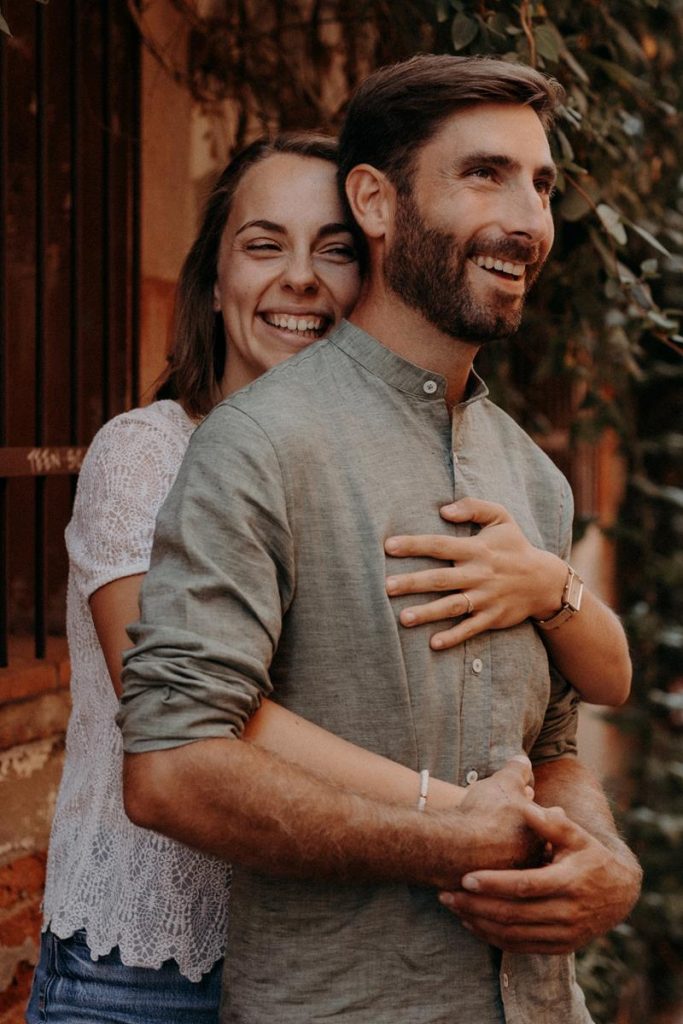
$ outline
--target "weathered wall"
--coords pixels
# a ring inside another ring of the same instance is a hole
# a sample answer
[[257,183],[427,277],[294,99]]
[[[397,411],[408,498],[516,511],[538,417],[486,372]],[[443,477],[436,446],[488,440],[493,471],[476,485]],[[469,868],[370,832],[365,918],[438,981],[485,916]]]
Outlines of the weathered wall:
[[69,672],[64,641],[51,641],[46,662],[34,662],[22,644],[13,643],[12,668],[0,669],[0,848],[0,1024],[20,1024],[29,990],[33,966],[37,958],[46,849],[63,758],[64,734],[69,712],[68,678]]

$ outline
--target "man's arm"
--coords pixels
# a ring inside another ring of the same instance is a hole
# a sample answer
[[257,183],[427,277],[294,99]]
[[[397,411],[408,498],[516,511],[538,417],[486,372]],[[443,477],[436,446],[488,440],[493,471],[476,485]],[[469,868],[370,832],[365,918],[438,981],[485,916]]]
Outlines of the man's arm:
[[474,786],[459,809],[448,811],[417,811],[374,801],[335,787],[268,752],[237,739],[211,739],[166,750],[125,756],[124,795],[127,813],[136,824],[159,831],[212,854],[274,876],[397,881],[439,886],[456,885],[464,872],[480,866],[501,867],[527,862],[530,855],[538,852],[538,841],[524,824],[525,789],[532,776],[527,758],[515,759],[489,779]]
[[642,872],[633,854],[619,837],[603,791],[593,774],[573,759],[562,758],[539,766],[535,773],[537,805],[531,804],[523,811],[527,824],[552,845],[552,860],[545,866],[528,870],[475,871],[462,878],[463,891],[443,893],[440,900],[461,917],[464,925],[490,944],[511,952],[556,954],[573,951],[625,918],[632,908],[640,891]]

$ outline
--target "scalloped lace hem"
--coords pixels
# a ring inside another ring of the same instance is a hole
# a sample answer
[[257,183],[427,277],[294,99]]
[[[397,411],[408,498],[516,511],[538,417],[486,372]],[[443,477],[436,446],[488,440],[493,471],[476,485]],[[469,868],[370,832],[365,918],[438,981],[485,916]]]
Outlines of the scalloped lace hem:
[[171,959],[175,961],[181,974],[194,983],[201,981],[202,976],[211,970],[217,962],[223,958],[225,951],[225,946],[200,959],[194,959],[190,962],[188,958],[172,951],[172,944],[166,949],[160,949],[141,958],[131,944],[124,939],[109,936],[98,941],[91,938],[86,920],[82,919],[59,924],[52,918],[47,918],[43,923],[41,931],[45,932],[49,928],[55,936],[63,940],[70,938],[76,931],[85,930],[88,945],[93,961],[109,954],[114,948],[118,947],[122,963],[129,967],[142,967],[152,969],[159,969],[163,963]]

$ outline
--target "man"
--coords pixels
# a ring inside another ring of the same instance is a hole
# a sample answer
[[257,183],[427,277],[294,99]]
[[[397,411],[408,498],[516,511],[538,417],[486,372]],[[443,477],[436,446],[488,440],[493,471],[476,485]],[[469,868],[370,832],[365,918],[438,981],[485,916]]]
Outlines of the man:
[[[133,819],[235,862],[225,1019],[243,1024],[299,1024],[338,1017],[349,1024],[535,1024],[589,1021],[567,953],[626,915],[638,893],[639,870],[615,831],[603,795],[574,758],[575,699],[560,679],[550,682],[546,651],[530,621],[471,637],[453,649],[435,654],[418,631],[400,630],[384,587],[384,542],[396,533],[451,534],[437,511],[444,502],[467,495],[506,506],[531,542],[566,558],[572,509],[566,481],[518,427],[490,403],[471,365],[479,343],[517,329],[526,293],[548,254],[553,237],[549,201],[555,174],[544,129],[558,101],[557,87],[529,69],[489,60],[423,56],[370,77],[351,104],[341,142],[341,179],[367,243],[368,279],[351,324],[218,407],[200,428],[159,522],[156,559],[144,587],[142,619],[124,677],[122,723],[127,752],[126,804]],[[462,785],[492,775],[485,789],[473,788],[458,812],[406,809],[349,794],[238,740],[245,722],[270,689],[287,707],[362,746]],[[551,865],[502,871],[534,853],[535,845],[526,824],[553,847]],[[538,804],[564,807],[547,811],[525,800],[526,767],[506,761],[523,751],[531,753]],[[438,902],[434,887],[456,890]]]

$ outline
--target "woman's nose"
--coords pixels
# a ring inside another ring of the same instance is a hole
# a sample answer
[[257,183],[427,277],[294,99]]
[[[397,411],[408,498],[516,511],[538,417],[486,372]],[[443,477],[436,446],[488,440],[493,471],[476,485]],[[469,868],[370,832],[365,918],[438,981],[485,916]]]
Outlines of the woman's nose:
[[292,290],[299,294],[311,293],[319,289],[319,281],[310,254],[293,255],[287,262],[282,274],[281,282],[284,287]]

